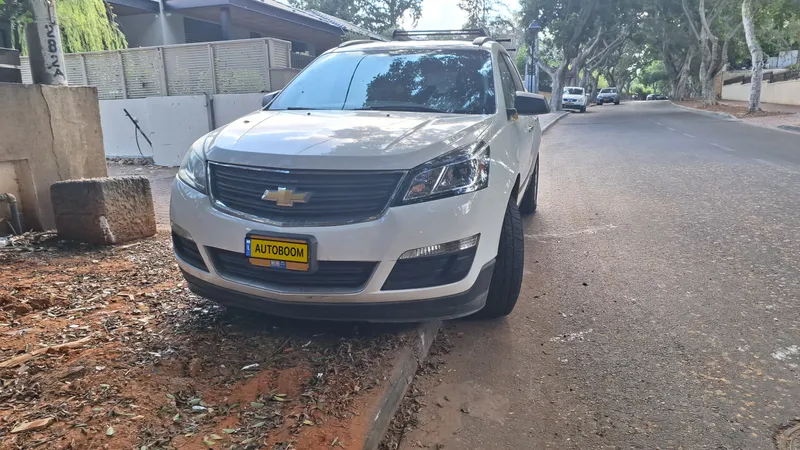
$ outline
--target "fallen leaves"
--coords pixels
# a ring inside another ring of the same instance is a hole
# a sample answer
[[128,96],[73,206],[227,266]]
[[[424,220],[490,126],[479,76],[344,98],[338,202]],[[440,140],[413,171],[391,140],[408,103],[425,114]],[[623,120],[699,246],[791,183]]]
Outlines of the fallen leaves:
[[[393,333],[362,333],[359,328],[313,324],[231,313],[189,292],[177,268],[167,234],[129,246],[97,248],[49,239],[17,241],[13,250],[0,253],[0,411],[11,411],[0,423],[1,449],[57,448],[74,441],[73,448],[145,448],[150,449],[212,446],[216,447],[267,445],[267,437],[281,431],[293,443],[306,431],[326,432],[330,443],[342,427],[325,427],[331,419],[345,419],[356,414],[354,399],[377,384],[378,373],[401,342]],[[244,390],[251,380],[263,380]]]
[[30,431],[38,430],[44,428],[48,426],[56,420],[52,417],[48,417],[46,418],[23,423],[16,426],[11,430],[12,434],[20,433]]

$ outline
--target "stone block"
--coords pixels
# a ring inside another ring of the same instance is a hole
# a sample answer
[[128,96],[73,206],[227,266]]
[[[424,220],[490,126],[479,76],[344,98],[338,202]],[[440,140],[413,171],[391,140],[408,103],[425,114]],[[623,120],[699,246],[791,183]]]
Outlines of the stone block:
[[143,177],[111,177],[62,181],[53,184],[50,191],[58,236],[62,238],[103,245],[118,244],[154,235],[156,231],[156,223],[152,195],[149,180]]

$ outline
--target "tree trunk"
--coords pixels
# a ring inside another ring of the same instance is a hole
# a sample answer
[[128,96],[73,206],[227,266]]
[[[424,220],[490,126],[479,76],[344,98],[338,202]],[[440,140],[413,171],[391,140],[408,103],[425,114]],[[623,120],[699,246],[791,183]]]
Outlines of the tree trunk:
[[716,93],[714,87],[714,77],[709,77],[709,71],[706,70],[707,64],[704,60],[701,64],[700,75],[701,92],[703,104],[707,106],[712,106],[717,104]]
[[691,46],[687,51],[687,54],[683,62],[680,72],[679,72],[674,96],[676,100],[685,100],[687,93],[687,84],[689,80],[691,66],[695,56],[695,47]]
[[760,111],[761,95],[763,76],[763,51],[757,39],[754,21],[754,11],[753,0],[743,0],[742,5],[742,17],[746,40],[751,55],[752,63],[752,75],[749,102],[749,112]]
[[567,75],[567,64],[565,60],[554,73],[552,77],[552,93],[550,101],[550,105],[551,111],[559,111],[563,110],[562,106],[563,98],[563,91]]

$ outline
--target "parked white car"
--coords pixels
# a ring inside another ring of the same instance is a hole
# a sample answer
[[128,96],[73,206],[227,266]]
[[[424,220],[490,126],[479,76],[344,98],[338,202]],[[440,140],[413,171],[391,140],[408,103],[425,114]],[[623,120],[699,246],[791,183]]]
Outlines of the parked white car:
[[565,87],[563,92],[562,107],[564,109],[574,109],[580,111],[581,113],[585,113],[589,101],[584,89],[581,87]]
[[523,272],[525,246],[520,213],[533,213],[537,207],[541,129],[537,115],[549,112],[545,98],[524,91],[522,80],[505,48],[487,37],[471,42],[432,41],[347,43],[320,56],[280,93],[268,95],[266,108],[237,120],[197,140],[187,154],[173,186],[170,213],[177,261],[192,291],[220,303],[290,317],[334,320],[410,321],[453,318],[479,313],[486,318],[508,315],[517,303]]

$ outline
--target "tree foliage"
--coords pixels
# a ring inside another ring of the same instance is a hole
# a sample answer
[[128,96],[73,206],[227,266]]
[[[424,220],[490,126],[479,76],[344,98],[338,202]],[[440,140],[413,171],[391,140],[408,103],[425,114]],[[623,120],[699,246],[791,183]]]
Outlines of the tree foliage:
[[387,34],[399,27],[406,16],[414,23],[420,19],[422,12],[422,0],[290,0],[291,4],[299,8],[316,10],[344,19],[373,32]]
[[[127,42],[116,21],[115,16],[105,0],[58,0],[56,6],[62,41],[65,53],[83,52],[122,49],[127,47]],[[25,39],[25,25],[31,21],[31,16],[27,6],[28,0],[0,0],[0,19],[12,23],[12,37],[15,47],[26,53],[27,47]]]

